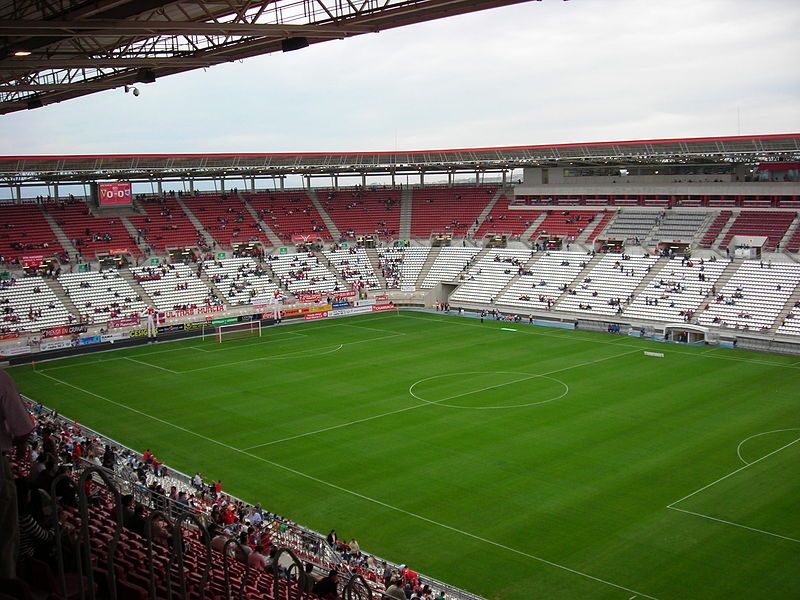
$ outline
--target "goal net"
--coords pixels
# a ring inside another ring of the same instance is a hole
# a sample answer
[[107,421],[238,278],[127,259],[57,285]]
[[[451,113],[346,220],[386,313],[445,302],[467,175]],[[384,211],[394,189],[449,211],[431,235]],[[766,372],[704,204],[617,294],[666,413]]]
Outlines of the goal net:
[[216,331],[217,342],[220,343],[237,339],[252,337],[262,337],[261,321],[252,321],[227,325],[220,325]]

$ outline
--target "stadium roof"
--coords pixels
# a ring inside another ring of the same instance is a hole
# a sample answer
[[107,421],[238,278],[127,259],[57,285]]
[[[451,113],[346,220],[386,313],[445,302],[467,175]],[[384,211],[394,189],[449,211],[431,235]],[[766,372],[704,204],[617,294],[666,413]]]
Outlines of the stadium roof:
[[311,44],[384,30],[460,14],[525,2],[530,0],[60,0],[51,2],[38,0],[0,0],[0,114],[33,108],[135,83],[149,83],[168,75],[280,51],[296,50]]
[[228,153],[198,154],[63,155],[59,156],[0,156],[0,177],[8,182],[28,182],[89,181],[101,179],[126,178],[135,180],[256,176],[354,174],[496,171],[540,165],[662,163],[712,163],[752,161],[800,160],[800,133],[787,134],[600,142],[462,149],[377,152]]

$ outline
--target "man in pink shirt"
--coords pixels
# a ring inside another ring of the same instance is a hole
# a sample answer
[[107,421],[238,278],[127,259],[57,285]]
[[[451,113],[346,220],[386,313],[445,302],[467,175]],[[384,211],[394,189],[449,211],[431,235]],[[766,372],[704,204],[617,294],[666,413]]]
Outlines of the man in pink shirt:
[[0,531],[4,532],[0,539],[0,577],[13,578],[15,574],[15,569],[19,540],[16,489],[14,482],[14,476],[8,456],[13,447],[17,448],[17,461],[22,460],[24,455],[25,441],[34,428],[33,422],[24,405],[13,380],[5,371],[0,370]]

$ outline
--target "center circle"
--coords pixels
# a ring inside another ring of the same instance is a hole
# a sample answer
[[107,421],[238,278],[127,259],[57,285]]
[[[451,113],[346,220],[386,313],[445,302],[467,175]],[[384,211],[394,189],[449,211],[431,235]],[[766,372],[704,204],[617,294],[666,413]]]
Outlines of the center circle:
[[[559,400],[569,394],[569,386],[561,380],[545,375],[506,371],[470,371],[436,375],[418,380],[409,387],[409,395],[427,404],[459,409],[486,410],[520,408],[543,404]],[[540,400],[511,404],[487,405],[471,405],[459,404],[450,402],[459,398],[525,382],[533,382],[537,380],[547,382],[546,388],[552,388],[549,397]],[[516,376],[497,383],[486,382],[485,386],[458,392],[444,392],[444,397],[438,400],[423,397],[419,387],[424,388],[426,383],[431,382],[446,389],[446,384],[448,379],[458,378],[462,380],[477,376],[496,376],[499,375]]]

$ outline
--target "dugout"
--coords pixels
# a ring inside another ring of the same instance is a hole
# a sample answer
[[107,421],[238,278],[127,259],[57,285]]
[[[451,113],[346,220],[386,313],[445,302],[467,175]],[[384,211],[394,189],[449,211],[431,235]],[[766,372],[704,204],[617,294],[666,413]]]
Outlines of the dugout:
[[671,324],[664,327],[664,337],[666,341],[690,344],[705,344],[707,340],[708,329],[702,326],[687,324]]

